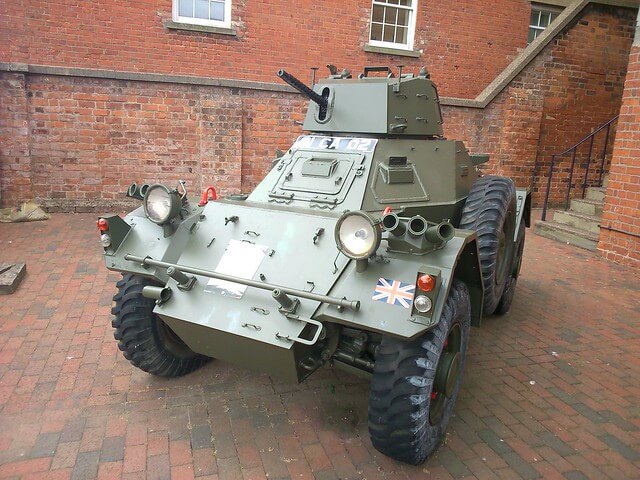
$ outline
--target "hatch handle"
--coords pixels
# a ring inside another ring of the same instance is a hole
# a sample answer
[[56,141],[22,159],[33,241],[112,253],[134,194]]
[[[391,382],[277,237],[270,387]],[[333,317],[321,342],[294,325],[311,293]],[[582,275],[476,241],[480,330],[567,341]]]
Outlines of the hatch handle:
[[320,336],[323,329],[323,324],[316,320],[301,317],[297,315],[286,315],[287,318],[291,320],[296,320],[311,324],[317,327],[312,339],[310,340],[305,339],[298,336],[296,337],[291,337],[287,335],[286,336],[279,333],[280,332],[276,333],[276,338],[284,340],[291,342],[296,342],[301,343],[305,345],[314,345],[318,340]]

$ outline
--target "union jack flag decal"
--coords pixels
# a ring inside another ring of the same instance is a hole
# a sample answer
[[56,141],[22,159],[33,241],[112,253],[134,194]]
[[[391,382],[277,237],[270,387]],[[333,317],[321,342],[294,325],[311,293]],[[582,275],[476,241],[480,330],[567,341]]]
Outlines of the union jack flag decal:
[[415,288],[415,284],[404,283],[397,280],[379,278],[372,297],[373,300],[380,301],[393,305],[398,305],[406,308],[410,308],[414,297]]

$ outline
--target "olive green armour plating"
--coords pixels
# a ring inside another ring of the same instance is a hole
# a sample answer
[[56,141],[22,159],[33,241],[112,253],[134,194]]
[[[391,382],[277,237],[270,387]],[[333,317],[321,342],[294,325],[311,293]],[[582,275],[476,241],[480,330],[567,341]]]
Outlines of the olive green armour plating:
[[[171,298],[156,305],[155,311],[193,351],[299,381],[325,362],[335,325],[402,338],[415,338],[437,324],[453,278],[463,279],[471,293],[473,323],[479,324],[482,313],[482,284],[475,233],[457,229],[453,239],[429,254],[418,251],[388,251],[385,239],[363,272],[356,271],[356,263],[338,252],[333,236],[336,220],[345,210],[364,210],[380,217],[387,206],[402,218],[418,215],[435,224],[447,219],[457,227],[466,196],[478,175],[477,164],[488,160],[483,156],[470,156],[462,142],[442,139],[442,121],[436,88],[425,74],[410,78],[329,79],[314,85],[314,91],[328,100],[325,112],[312,100],[303,127],[312,133],[300,137],[273,165],[272,169],[246,200],[221,199],[201,207],[190,205],[169,229],[148,221],[141,207],[123,218],[107,215],[113,242],[104,252],[108,269],[149,276],[171,289]],[[296,306],[288,311],[275,300],[271,290],[248,286],[239,299],[207,287],[233,241],[249,243],[265,253],[251,280],[281,287],[282,291],[312,292],[289,296]],[[437,278],[436,288],[431,292],[433,307],[427,314],[419,314],[415,309],[371,299],[380,277],[414,285],[419,274],[430,273]],[[194,285],[187,289],[167,274],[167,264],[196,272]],[[320,301],[313,294],[360,303],[357,309]],[[523,216],[526,192],[518,191],[518,222]],[[144,264],[145,256],[157,261],[155,265]]]

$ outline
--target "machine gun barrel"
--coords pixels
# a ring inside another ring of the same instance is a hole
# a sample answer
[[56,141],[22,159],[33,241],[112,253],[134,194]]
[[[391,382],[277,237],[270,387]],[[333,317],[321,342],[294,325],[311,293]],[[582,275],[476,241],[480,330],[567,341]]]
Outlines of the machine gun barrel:
[[328,104],[328,100],[311,89],[298,79],[284,70],[285,69],[281,69],[277,71],[277,76],[294,88],[306,96],[317,104],[323,109],[326,109]]

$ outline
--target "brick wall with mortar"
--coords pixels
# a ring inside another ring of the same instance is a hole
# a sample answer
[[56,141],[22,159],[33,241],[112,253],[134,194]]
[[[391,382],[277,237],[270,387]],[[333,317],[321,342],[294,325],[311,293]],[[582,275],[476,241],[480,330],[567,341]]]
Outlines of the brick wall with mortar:
[[[592,4],[563,33],[558,36],[483,110],[455,107],[444,107],[446,134],[452,138],[464,139],[471,151],[491,153],[492,159],[484,171],[513,177],[518,185],[532,187],[534,203],[540,204],[545,193],[551,156],[572,145],[612,118],[619,112],[626,71],[633,35],[636,12],[631,9]],[[563,200],[567,188],[571,156],[566,156],[557,160],[552,180],[550,201],[555,204]],[[588,147],[588,142],[578,150],[575,173],[572,184],[580,186],[585,171]],[[594,141],[593,160],[598,166],[604,149],[604,130]],[[592,163],[589,184],[597,182],[597,170]],[[605,165],[609,162],[613,143],[610,141]],[[611,138],[615,136],[614,123]]]
[[[634,33],[634,10],[595,6],[588,7],[590,11],[580,18],[567,35],[556,39],[550,57],[544,61],[540,73],[545,79],[532,78],[532,83],[546,83],[538,152],[538,174],[534,186],[534,192],[542,192],[546,187],[546,178],[552,154],[565,150],[589,134],[597,127],[612,119],[619,112],[630,49]],[[555,175],[560,182],[553,182],[551,200],[561,200],[566,189],[571,156],[559,158]],[[595,137],[591,156],[597,163],[590,165],[588,184],[595,184],[598,180],[598,168],[605,145],[605,131]],[[581,185],[586,169],[589,146],[588,141],[577,150],[576,173],[572,180],[577,185]],[[609,142],[605,162],[609,161],[613,142]],[[603,47],[592,49],[584,46],[599,44]]]
[[439,83],[443,96],[474,97],[505,68],[520,50],[526,46],[531,5],[528,0],[448,0],[418,3],[414,48],[422,53],[420,58],[397,57],[366,52],[362,48],[368,42],[371,0],[344,1],[330,0],[319,2],[309,0],[264,2],[232,0],[232,24],[237,32],[236,36],[166,29],[165,22],[171,19],[172,0],[89,2],[70,2],[66,0],[31,0],[27,9],[21,0],[3,0],[4,15],[0,15],[0,61],[77,67],[271,81],[275,72],[284,66],[306,81],[310,66],[322,67],[329,62],[361,71],[364,65],[404,64],[412,68],[427,64]]
[[[276,148],[285,149],[300,131],[293,121],[302,119],[304,100],[297,94],[245,89],[67,77],[60,76],[4,73],[1,78],[8,84],[1,94],[14,99],[0,107],[7,125],[27,121],[28,131],[23,133],[21,156],[1,151],[0,168],[4,168],[2,202],[8,206],[34,195],[48,207],[63,210],[102,208],[115,203],[128,182],[186,179],[195,191],[212,182],[225,192],[248,191],[265,175]],[[484,109],[444,106],[446,136],[463,139],[472,152],[488,152],[493,156],[485,171],[512,176],[520,186],[530,186],[537,168],[540,179],[533,183],[535,198],[539,202],[548,160],[548,152],[560,150],[618,111],[626,63],[623,59],[632,41],[634,10],[600,5],[587,7],[575,21],[551,43]],[[559,200],[566,182],[566,165],[561,167],[555,177],[552,200]],[[24,180],[31,173],[33,186]],[[18,183],[11,180],[20,170]],[[442,85],[441,79],[434,75],[437,84]]]
[[110,80],[84,79],[54,76],[30,75],[26,106],[29,119],[31,148],[32,190],[35,197],[50,211],[83,211],[130,205],[121,195],[131,182],[164,182],[173,186],[179,178],[186,180],[191,191],[198,192],[211,183],[223,194],[241,192],[243,179],[254,184],[263,176],[276,148],[286,149],[296,134],[291,132],[293,110],[301,110],[302,100],[296,95],[284,93],[277,94],[231,89]]
[[23,200],[31,198],[33,194],[31,187],[31,160],[29,154],[29,143],[30,139],[28,126],[27,97],[26,79],[24,75],[16,74],[0,73],[0,203],[11,204],[15,199]]
[[640,268],[640,27],[631,53],[617,133],[611,165],[609,181],[601,225],[615,230],[602,229],[598,248],[606,258]]

